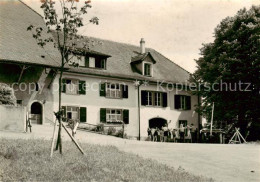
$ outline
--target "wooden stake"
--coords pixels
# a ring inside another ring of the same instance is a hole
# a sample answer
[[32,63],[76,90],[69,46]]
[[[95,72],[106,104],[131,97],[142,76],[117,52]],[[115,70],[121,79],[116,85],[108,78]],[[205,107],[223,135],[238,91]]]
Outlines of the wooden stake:
[[74,138],[67,129],[62,122],[61,120],[61,124],[62,126],[70,137],[74,143],[83,155],[84,155],[84,153],[82,149],[78,144]]
[[56,131],[57,119],[56,119],[54,124],[54,128],[52,140],[51,148],[51,152],[50,156],[52,159],[54,147],[55,135]]
[[214,103],[213,101],[212,111],[211,115],[212,113],[211,117],[211,121],[210,132],[210,136],[212,136],[212,131],[213,123],[214,109]]

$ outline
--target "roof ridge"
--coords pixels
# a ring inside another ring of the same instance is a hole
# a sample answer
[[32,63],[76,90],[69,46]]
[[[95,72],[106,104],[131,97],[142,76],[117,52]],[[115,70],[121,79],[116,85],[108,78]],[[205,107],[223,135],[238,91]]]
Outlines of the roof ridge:
[[191,73],[176,63],[165,56],[159,52],[152,48],[151,49],[153,50],[165,58],[167,58],[165,59],[174,64],[185,71],[190,74],[193,74]]
[[[81,35],[88,38],[100,39],[98,40],[103,41],[101,40],[106,41],[107,41],[119,44],[123,44],[129,46],[138,47],[140,46],[128,43],[117,41],[106,39],[100,38],[93,36]],[[149,49],[148,47],[147,49]]]
[[17,0],[19,1],[23,4],[30,9],[35,13],[42,18],[44,18],[44,17],[32,8],[24,2],[21,0]]

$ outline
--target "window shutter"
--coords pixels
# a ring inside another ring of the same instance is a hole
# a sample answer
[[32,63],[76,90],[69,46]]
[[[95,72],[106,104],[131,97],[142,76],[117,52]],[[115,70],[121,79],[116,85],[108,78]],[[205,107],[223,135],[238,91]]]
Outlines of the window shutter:
[[104,96],[105,98],[106,94],[106,83],[101,83],[100,86],[100,96]]
[[65,117],[66,117],[66,106],[62,106],[62,116]]
[[88,67],[89,67],[89,57],[87,56],[85,56],[85,66]]
[[189,110],[191,109],[191,97],[190,96],[186,96],[186,109]]
[[147,91],[141,91],[141,105],[147,105],[148,104],[147,101]]
[[79,94],[81,95],[85,95],[86,93],[85,81],[79,81]]
[[124,85],[120,86],[122,87],[123,94],[123,98],[128,98],[128,85]]
[[163,99],[163,104],[162,102],[163,106],[163,107],[167,107],[168,105],[167,93],[162,93]]
[[80,122],[84,122],[88,121],[86,120],[87,114],[87,108],[85,107],[80,107]]
[[180,109],[180,95],[175,95],[174,99],[175,105],[175,109]]
[[66,79],[62,79],[62,93],[66,93]]
[[106,123],[106,109],[105,108],[101,108],[100,111],[100,122],[102,123]]
[[124,124],[129,124],[129,110],[123,110],[123,120]]

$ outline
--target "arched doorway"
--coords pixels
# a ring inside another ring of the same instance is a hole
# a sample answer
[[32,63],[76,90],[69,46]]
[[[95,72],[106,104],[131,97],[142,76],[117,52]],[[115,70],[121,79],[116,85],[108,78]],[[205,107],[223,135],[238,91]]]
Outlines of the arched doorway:
[[149,128],[154,128],[158,127],[160,130],[163,126],[167,125],[167,120],[162,118],[152,118],[154,119],[150,119],[149,122]]
[[38,102],[34,102],[31,106],[31,118],[30,116],[31,120],[31,123],[40,124],[42,124],[42,105]]

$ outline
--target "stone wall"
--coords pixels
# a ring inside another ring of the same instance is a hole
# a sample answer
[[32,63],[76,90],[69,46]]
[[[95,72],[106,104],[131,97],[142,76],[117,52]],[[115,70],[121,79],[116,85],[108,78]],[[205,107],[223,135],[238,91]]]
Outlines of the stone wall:
[[20,107],[8,106],[0,105],[0,130],[16,131],[21,132],[25,131],[26,115],[26,111],[24,107]]

